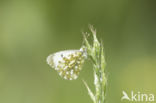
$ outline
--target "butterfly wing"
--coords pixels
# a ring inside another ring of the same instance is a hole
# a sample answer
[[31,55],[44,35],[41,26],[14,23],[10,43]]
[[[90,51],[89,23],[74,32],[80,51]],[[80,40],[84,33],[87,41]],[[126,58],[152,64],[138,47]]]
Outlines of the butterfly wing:
[[80,71],[81,71],[82,65],[84,61],[85,57],[83,56],[83,52],[79,50],[67,50],[69,51],[64,51],[58,52],[49,56],[48,55],[47,62],[47,63],[59,73],[59,75],[65,79],[70,80],[77,79],[78,76]]

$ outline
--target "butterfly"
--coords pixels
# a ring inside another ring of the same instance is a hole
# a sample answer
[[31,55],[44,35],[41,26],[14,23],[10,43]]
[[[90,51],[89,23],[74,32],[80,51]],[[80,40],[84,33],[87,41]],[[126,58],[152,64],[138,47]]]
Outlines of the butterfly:
[[86,49],[87,48],[84,47],[80,48],[80,50],[68,50],[57,52],[48,56],[47,59],[47,63],[53,68],[57,71],[60,76],[67,80],[72,80],[77,79],[82,68],[82,66],[84,62],[87,57]]

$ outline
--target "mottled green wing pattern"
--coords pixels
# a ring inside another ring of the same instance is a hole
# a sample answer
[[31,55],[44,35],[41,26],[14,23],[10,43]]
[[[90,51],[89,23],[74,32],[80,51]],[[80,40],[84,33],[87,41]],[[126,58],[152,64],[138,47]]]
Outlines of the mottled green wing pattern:
[[68,51],[63,51],[55,53],[56,54],[49,55],[47,59],[47,63],[58,72],[59,75],[65,79],[70,80],[78,79],[77,78],[82,68],[82,64],[83,64],[86,57],[84,51],[80,50],[66,50]]

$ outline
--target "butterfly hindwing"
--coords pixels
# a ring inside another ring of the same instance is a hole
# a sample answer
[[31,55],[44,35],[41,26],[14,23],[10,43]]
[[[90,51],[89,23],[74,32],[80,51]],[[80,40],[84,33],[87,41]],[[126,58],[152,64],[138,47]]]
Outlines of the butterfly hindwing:
[[47,62],[47,63],[59,73],[59,75],[65,79],[70,80],[77,79],[78,76],[80,71],[81,71],[82,67],[83,62],[84,64],[85,55],[84,57],[84,52],[83,52],[79,50],[66,50],[68,51],[64,51],[58,52],[49,56],[48,55]]

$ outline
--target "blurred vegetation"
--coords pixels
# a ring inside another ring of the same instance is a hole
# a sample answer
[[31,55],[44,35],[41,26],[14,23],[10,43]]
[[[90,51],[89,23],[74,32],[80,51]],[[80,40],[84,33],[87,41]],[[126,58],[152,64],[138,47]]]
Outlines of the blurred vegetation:
[[131,90],[138,91],[145,93],[147,92],[156,94],[156,84],[155,80],[156,76],[156,21],[156,8],[154,0],[80,0],[39,0],[1,0],[0,3],[0,103],[82,103],[92,103],[83,84],[82,79],[86,80],[90,86],[92,86],[93,74],[91,65],[88,60],[84,66],[83,70],[82,70],[78,79],[74,81],[66,81],[59,77],[57,73],[46,64],[46,57],[50,54],[61,50],[70,49],[79,49],[82,43],[82,36],[81,31],[88,31],[88,24],[93,24],[96,29],[97,27],[97,32],[99,39],[102,39],[104,43],[107,66],[108,79],[107,98],[107,103],[121,103],[122,90],[130,92]]

